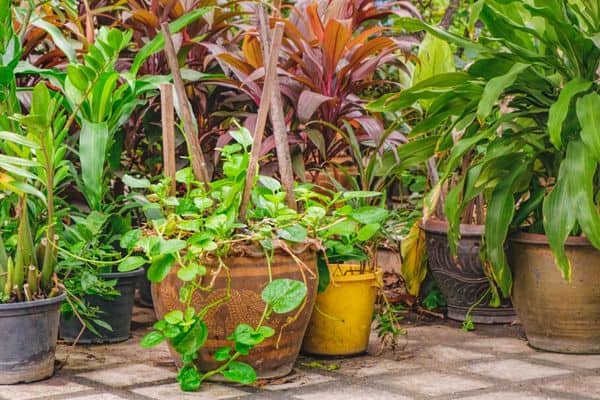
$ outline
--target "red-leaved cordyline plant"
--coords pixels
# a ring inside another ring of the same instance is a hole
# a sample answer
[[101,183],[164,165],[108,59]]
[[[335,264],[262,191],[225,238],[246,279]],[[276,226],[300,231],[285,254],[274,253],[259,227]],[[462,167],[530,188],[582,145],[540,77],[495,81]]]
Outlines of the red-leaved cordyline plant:
[[[279,18],[277,12],[270,21],[282,20],[285,24],[285,34],[279,66],[279,82],[286,106],[286,120],[289,131],[289,141],[293,146],[296,173],[303,179],[304,175],[303,167],[320,168],[334,158],[346,154],[348,143],[344,137],[344,126],[349,123],[356,132],[360,141],[378,142],[384,130],[382,122],[364,110],[362,97],[365,87],[379,83],[374,81],[374,72],[384,64],[397,64],[404,68],[399,51],[410,46],[403,39],[387,36],[388,31],[384,24],[386,18],[395,13],[416,15],[416,11],[408,1],[394,2],[383,5],[373,0],[345,1],[341,0],[321,1],[296,1],[284,14],[287,18]],[[262,82],[264,75],[262,47],[256,27],[244,32],[243,44],[238,52],[233,53],[223,46],[212,44],[204,44],[229,74],[229,79],[215,82],[228,87],[236,88],[246,94],[255,105],[259,103],[262,92]],[[274,147],[274,141],[267,137],[262,147],[265,154]],[[399,142],[403,137],[399,134],[393,134],[387,140],[391,142]],[[250,113],[246,125],[253,125],[254,116]]]

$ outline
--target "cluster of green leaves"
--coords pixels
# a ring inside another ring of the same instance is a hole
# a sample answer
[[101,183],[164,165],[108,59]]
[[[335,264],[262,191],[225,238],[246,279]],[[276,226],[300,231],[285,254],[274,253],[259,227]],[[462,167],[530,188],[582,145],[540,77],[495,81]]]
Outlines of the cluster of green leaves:
[[335,193],[331,196],[317,192],[310,184],[297,187],[296,192],[302,211],[296,211],[288,207],[279,181],[269,176],[259,176],[252,192],[248,216],[245,222],[240,221],[239,210],[249,162],[249,151],[252,141],[250,133],[244,128],[229,132],[236,142],[219,149],[222,157],[222,178],[210,183],[207,188],[195,181],[190,168],[177,171],[176,180],[184,189],[180,195],[171,195],[168,180],[152,185],[148,180],[126,177],[125,181],[130,187],[149,190],[149,195],[138,197],[150,222],[146,229],[131,230],[121,238],[121,246],[130,251],[137,251],[142,254],[126,258],[119,266],[120,271],[129,271],[149,262],[148,278],[154,282],[161,282],[175,265],[178,278],[184,282],[180,292],[181,310],[172,310],[155,326],[155,330],[144,339],[144,345],[153,345],[168,339],[173,347],[180,353],[185,366],[179,371],[179,380],[184,390],[196,390],[204,379],[218,373],[237,382],[250,383],[256,378],[252,368],[236,360],[276,332],[263,324],[272,313],[285,314],[299,307],[306,294],[306,286],[302,282],[290,280],[272,280],[264,290],[261,296],[266,304],[261,323],[254,327],[239,325],[229,338],[234,344],[232,348],[221,349],[214,357],[224,364],[215,371],[199,373],[193,363],[208,334],[203,319],[210,308],[226,301],[226,297],[200,310],[194,309],[192,305],[193,294],[197,291],[211,291],[210,283],[202,283],[202,278],[210,270],[227,274],[226,258],[235,253],[235,243],[259,245],[269,259],[277,248],[324,240],[330,256],[338,263],[343,259],[357,261],[366,260],[368,254],[363,246],[376,237],[388,214],[387,210],[373,206],[353,207],[350,203],[359,204],[361,199],[380,195],[373,192],[357,192]]
[[487,205],[484,251],[487,269],[504,296],[510,295],[512,279],[504,251],[505,239],[512,229],[523,229],[546,234],[563,278],[570,280],[571,266],[564,249],[567,236],[583,232],[593,245],[600,248],[600,216],[597,210],[598,185],[595,176],[600,156],[598,141],[600,90],[598,83],[598,69],[600,65],[600,5],[597,1],[539,0],[514,1],[480,0],[472,6],[472,20],[481,20],[485,27],[478,41],[468,40],[417,20],[404,21],[404,26],[412,30],[422,30],[462,48],[474,58],[464,71],[437,74],[420,82],[407,91],[381,99],[378,105],[382,109],[399,109],[424,100],[431,102],[421,128],[438,129],[437,150],[443,155],[441,183],[432,191],[431,200],[436,200],[443,185],[451,179],[458,182],[445,198],[445,212],[450,224],[450,244],[456,250],[460,218],[467,204],[477,196],[483,195]]

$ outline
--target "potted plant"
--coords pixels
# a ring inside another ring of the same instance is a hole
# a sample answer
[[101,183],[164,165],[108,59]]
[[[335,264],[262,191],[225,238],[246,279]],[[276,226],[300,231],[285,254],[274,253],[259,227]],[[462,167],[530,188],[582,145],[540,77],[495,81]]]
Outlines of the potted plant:
[[[29,113],[25,116],[17,116],[17,132],[1,131],[0,160],[0,190],[19,193],[19,201],[14,205],[19,221],[16,236],[16,246],[7,249],[0,234],[0,326],[3,333],[0,345],[0,384],[11,384],[21,382],[29,382],[46,378],[53,374],[60,305],[67,295],[56,279],[54,272],[56,261],[57,238],[55,232],[56,219],[54,205],[54,188],[62,180],[57,172],[64,164],[62,157],[65,149],[62,140],[65,135],[65,118],[58,96],[52,96],[44,84],[40,83],[33,90]],[[40,226],[41,236],[35,235],[30,223],[28,195],[39,199],[45,207],[46,222]]]
[[183,390],[196,390],[205,379],[215,379],[218,375],[237,382],[250,383],[257,378],[270,378],[290,373],[297,356],[316,296],[317,286],[317,270],[313,236],[321,208],[312,206],[299,213],[285,204],[286,194],[276,179],[261,175],[253,186],[246,220],[241,218],[240,210],[250,158],[248,151],[253,138],[245,128],[229,132],[238,142],[219,149],[223,158],[222,177],[206,185],[197,182],[190,168],[177,171],[176,180],[186,188],[182,193],[170,195],[168,180],[152,185],[142,179],[135,186],[150,190],[144,210],[155,216],[145,229],[133,230],[122,238],[122,246],[132,250],[137,249],[142,254],[125,260],[118,269],[125,271],[149,262],[148,277],[153,283],[155,309],[160,320],[142,341],[142,346],[151,346],[167,340],[180,368],[178,378]]
[[[411,110],[413,115],[410,144],[417,146],[423,160],[430,159],[426,164],[428,181],[434,186],[439,180],[439,170],[446,169],[443,183],[437,186],[439,200],[435,206],[429,204],[429,211],[423,219],[418,221],[408,237],[415,245],[411,250],[422,249],[417,259],[426,259],[426,263],[403,263],[402,272],[410,292],[416,297],[427,271],[421,265],[428,265],[428,269],[437,284],[447,303],[447,316],[452,319],[465,322],[465,327],[477,323],[510,323],[516,319],[510,300],[496,301],[498,297],[494,296],[480,251],[483,247],[483,238],[485,215],[485,200],[482,195],[473,196],[459,212],[460,225],[456,228],[448,224],[447,215],[457,219],[454,203],[445,201],[449,193],[456,194],[453,190],[462,171],[469,167],[476,154],[466,152],[460,161],[449,165],[448,160],[453,143],[451,135],[454,128],[453,121],[477,107],[468,91],[460,92],[450,84],[456,70],[453,52],[450,44],[432,34],[427,34],[421,44],[418,55],[419,63],[414,72],[412,86],[401,93],[389,94],[370,104],[368,108],[389,115],[388,119]],[[439,98],[432,98],[433,90],[438,90]],[[398,24],[403,27],[405,19]]]
[[[595,267],[600,246],[598,231],[600,220],[595,200],[599,188],[594,176],[600,159],[596,142],[599,123],[595,111],[600,103],[598,80],[600,50],[592,38],[600,30],[598,6],[579,7],[568,1],[559,0],[548,2],[529,1],[485,2],[477,13],[485,28],[479,41],[468,41],[417,21],[406,22],[414,29],[423,29],[453,42],[477,56],[465,71],[433,77],[412,91],[412,96],[429,99],[438,107],[449,98],[470,98],[459,107],[446,107],[445,117],[436,119],[451,126],[440,139],[438,148],[451,150],[441,181],[430,197],[435,198],[467,153],[472,152],[475,156],[458,176],[458,181],[445,200],[451,234],[451,245],[455,247],[461,213],[474,197],[483,194],[487,204],[483,248],[486,269],[502,295],[511,296],[531,346],[546,350],[579,353],[600,352],[600,310],[597,306],[597,289],[600,283],[600,274]],[[536,19],[535,26],[525,26],[524,21]],[[407,97],[393,101],[411,101]]]
[[60,242],[60,256],[57,268],[57,275],[64,277],[63,283],[69,294],[69,301],[62,306],[60,328],[60,336],[65,342],[82,344],[99,343],[113,343],[127,340],[130,336],[130,329],[136,285],[144,270],[140,268],[120,274],[116,268],[125,251],[119,247],[119,240],[122,235],[117,229],[118,226],[124,232],[132,229],[126,218],[115,212],[103,213],[93,211],[86,215],[71,214],[72,224],[64,226]]

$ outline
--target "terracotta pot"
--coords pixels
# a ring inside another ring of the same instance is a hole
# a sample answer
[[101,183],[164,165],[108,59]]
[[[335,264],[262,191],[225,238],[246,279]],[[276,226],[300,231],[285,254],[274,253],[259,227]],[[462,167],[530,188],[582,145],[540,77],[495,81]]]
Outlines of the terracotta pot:
[[[285,278],[306,281],[308,289],[306,302],[302,308],[283,315],[274,314],[265,324],[275,329],[277,333],[252,350],[248,356],[239,359],[255,367],[258,379],[281,377],[290,373],[299,353],[302,342],[314,305],[317,293],[318,277],[315,252],[306,246],[295,253],[307,268],[300,267],[291,256],[280,249],[276,250],[271,265],[273,279]],[[244,248],[246,253],[223,260],[229,269],[231,277],[231,299],[212,309],[205,317],[209,332],[209,336],[197,362],[198,368],[203,371],[211,370],[221,365],[213,359],[214,352],[221,347],[233,345],[226,338],[233,332],[238,324],[245,323],[254,326],[260,321],[265,305],[261,298],[261,292],[269,281],[267,260],[261,249]],[[161,319],[166,312],[177,309],[184,310],[184,306],[179,302],[179,293],[182,283],[177,277],[177,268],[173,268],[168,275],[161,283],[152,285],[152,293],[156,314]],[[213,290],[208,293],[197,291],[191,304],[198,310],[225,295],[227,284],[226,274],[223,270],[216,279]],[[174,359],[179,363],[179,355],[171,349]],[[207,280],[211,278],[210,270],[214,271],[214,266],[208,265],[209,269]],[[287,322],[292,317],[297,318],[291,323]]]
[[[447,302],[448,317],[455,320],[464,321],[466,315],[471,306],[479,301],[489,288],[490,283],[484,272],[480,257],[484,227],[480,225],[461,225],[461,239],[458,246],[457,258],[453,257],[450,251],[448,241],[448,225],[446,221],[431,218],[422,225],[422,229],[426,232],[426,242],[430,270]],[[510,301],[506,300],[498,308],[489,306],[489,297],[472,310],[471,317],[475,323],[511,323],[516,317]]]
[[531,346],[544,350],[569,353],[600,353],[600,252],[591,245],[584,237],[569,237],[566,243],[566,253],[572,265],[572,280],[571,284],[564,280],[554,261],[546,236],[534,234],[519,233],[509,239],[508,255],[513,274],[512,299]]

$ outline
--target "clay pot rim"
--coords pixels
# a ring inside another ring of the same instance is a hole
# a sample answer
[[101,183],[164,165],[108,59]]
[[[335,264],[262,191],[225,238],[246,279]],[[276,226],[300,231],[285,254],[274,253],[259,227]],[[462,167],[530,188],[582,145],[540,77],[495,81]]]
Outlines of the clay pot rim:
[[[441,234],[447,234],[449,226],[447,221],[439,219],[434,217],[431,217],[423,221],[419,224],[419,227],[426,232]],[[466,237],[480,237],[484,235],[485,226],[476,224],[460,224],[460,230],[461,236]]]
[[0,304],[0,311],[25,310],[25,309],[40,308],[58,303],[60,303],[66,299],[67,295],[66,291],[64,291],[55,297],[38,300],[29,301],[25,302],[17,302],[4,304]]
[[[508,236],[508,240],[512,242],[525,244],[542,245],[549,246],[548,237],[544,234],[539,234],[523,232],[517,232]],[[565,242],[565,246],[593,247],[587,238],[580,236],[569,236]]]

